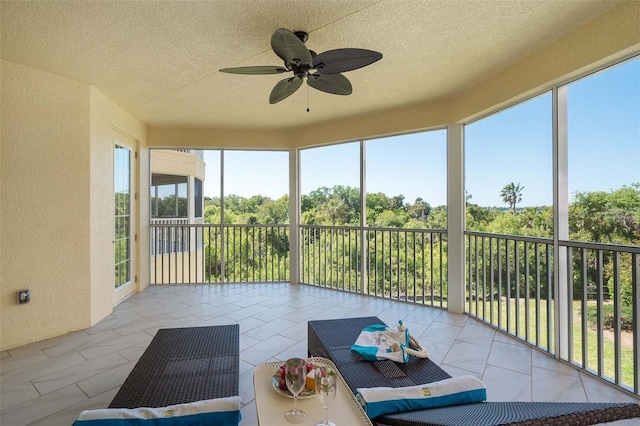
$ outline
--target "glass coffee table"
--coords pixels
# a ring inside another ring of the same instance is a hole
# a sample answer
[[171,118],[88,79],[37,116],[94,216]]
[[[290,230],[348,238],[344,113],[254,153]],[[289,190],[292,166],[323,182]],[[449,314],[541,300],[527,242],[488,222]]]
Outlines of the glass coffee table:
[[[285,421],[284,413],[293,407],[293,398],[289,393],[278,389],[274,382],[274,377],[278,372],[280,365],[284,364],[285,360],[260,364],[254,370],[254,385],[258,423],[264,426],[290,424]],[[373,425],[333,363],[333,362],[325,358],[313,357],[307,359],[315,365],[332,367],[338,374],[338,386],[335,400],[329,405],[329,420],[339,426]],[[297,408],[305,411],[307,415],[305,421],[299,425],[313,426],[322,420],[324,415],[322,405],[318,397],[313,392],[308,391],[298,398]]]

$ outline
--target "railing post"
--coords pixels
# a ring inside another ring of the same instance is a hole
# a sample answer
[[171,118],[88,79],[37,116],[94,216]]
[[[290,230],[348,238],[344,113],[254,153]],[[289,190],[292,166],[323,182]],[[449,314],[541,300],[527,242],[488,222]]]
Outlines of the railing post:
[[553,141],[554,153],[553,157],[554,177],[553,190],[554,198],[554,242],[553,246],[554,272],[554,315],[556,319],[555,324],[555,350],[556,356],[567,361],[569,357],[569,345],[573,344],[569,339],[569,329],[571,325],[569,319],[570,312],[569,307],[573,300],[569,300],[568,278],[567,247],[560,247],[559,240],[569,240],[568,229],[568,144],[567,111],[567,86],[561,86],[553,89],[554,100],[553,105],[554,110],[553,119],[554,134]]
[[464,313],[465,296],[465,211],[464,176],[464,155],[463,126],[459,124],[448,125],[447,132],[447,240],[448,253],[447,257],[448,265],[447,290],[447,309],[454,313]]
[[225,228],[224,223],[225,219],[224,192],[224,157],[225,151],[221,149],[220,154],[220,222],[219,226],[220,242],[219,256],[220,260],[220,282],[221,284],[225,283],[226,269],[225,265],[226,263],[225,236]]
[[361,208],[360,217],[360,227],[359,231],[360,241],[360,257],[361,261],[360,268],[360,294],[369,294],[368,283],[368,271],[369,267],[368,255],[369,251],[368,242],[368,233],[366,229],[367,224],[366,221],[366,147],[365,142],[361,139],[360,144],[360,204]]
[[299,150],[295,148],[289,149],[289,244],[289,252],[290,284],[300,284],[300,265],[301,261],[299,256],[300,248],[300,207],[299,203],[300,199],[299,188]]

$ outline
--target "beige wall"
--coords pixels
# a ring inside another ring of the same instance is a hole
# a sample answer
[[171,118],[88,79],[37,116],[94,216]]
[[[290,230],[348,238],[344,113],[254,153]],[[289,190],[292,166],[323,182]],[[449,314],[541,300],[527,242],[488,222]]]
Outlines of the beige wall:
[[211,149],[213,140],[216,148],[233,149],[287,149],[291,147],[291,135],[287,131],[281,130],[224,129],[178,128],[149,127],[147,142],[153,140],[153,148],[180,148]]
[[194,154],[171,150],[157,150],[150,153],[153,165],[153,173],[184,176],[193,176],[201,180],[205,180],[205,164],[203,160]]
[[[119,127],[141,143],[142,177],[137,183],[142,197],[148,197],[148,151],[145,147],[147,129],[94,88],[76,81],[2,60],[1,67],[2,97],[1,101],[0,190],[0,349],[6,349],[89,327],[111,312],[113,289],[113,183],[112,173],[113,126]],[[24,305],[16,304],[16,292],[21,289],[31,289],[31,302]],[[139,212],[140,223],[148,223],[148,208]],[[142,262],[139,272],[148,278],[148,262]],[[143,244],[139,256],[148,260],[148,245]],[[142,234],[148,235],[148,226],[137,229]],[[148,279],[138,284],[138,289],[148,285]]]
[[[90,323],[90,234],[89,113],[89,86],[62,77],[2,61],[2,132],[1,141],[2,161],[0,172],[2,177],[0,221],[0,293],[0,312],[1,348],[8,348],[87,327]],[[24,305],[16,304],[16,290],[31,289],[31,302]]]

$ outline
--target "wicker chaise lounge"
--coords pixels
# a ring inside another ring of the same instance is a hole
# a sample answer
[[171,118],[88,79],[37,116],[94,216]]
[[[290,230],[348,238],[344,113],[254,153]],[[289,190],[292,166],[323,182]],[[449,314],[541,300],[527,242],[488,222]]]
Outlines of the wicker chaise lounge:
[[108,407],[112,408],[162,407],[198,401],[235,396],[239,395],[239,325],[233,325],[163,329],[159,330]]
[[[558,425],[567,426],[572,425],[581,426],[632,418],[640,417],[640,405],[632,403],[526,402],[482,402],[477,403],[412,411],[378,416],[374,422],[380,425],[407,426],[445,425],[452,426],[537,425],[541,426]],[[446,379],[452,377],[429,359],[411,358],[407,364],[398,364],[391,361],[369,362],[351,351],[351,347],[364,327],[374,324],[385,324],[376,317],[364,317],[330,320],[308,321],[308,351],[310,356],[326,357],[335,363],[351,390],[355,393],[357,388],[382,387],[399,387],[412,386]]]

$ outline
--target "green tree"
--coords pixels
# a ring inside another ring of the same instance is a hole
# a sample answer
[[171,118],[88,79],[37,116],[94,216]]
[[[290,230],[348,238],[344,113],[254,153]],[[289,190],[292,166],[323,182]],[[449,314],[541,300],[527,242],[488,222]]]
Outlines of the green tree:
[[384,211],[391,209],[391,202],[389,198],[383,193],[379,192],[377,193],[370,193],[366,194],[366,204],[367,224],[371,224],[375,223],[378,215]]
[[524,190],[524,186],[522,186],[518,183],[517,185],[512,182],[506,185],[503,188],[500,194],[504,202],[508,204],[511,210],[515,213],[517,203],[522,202],[522,191]]
[[427,221],[426,227],[430,229],[447,229],[447,210],[445,206],[438,206],[431,209]]
[[379,215],[378,216],[375,225],[383,228],[398,227],[398,228],[403,227],[406,222],[408,221],[409,217],[404,211],[400,210],[398,211],[386,210]]
[[630,187],[625,186],[609,193],[603,191],[585,192],[577,192],[569,208],[569,218],[570,238],[582,241],[639,245],[640,241],[640,183],[634,183]]
[[420,220],[425,222],[429,215],[431,208],[428,202],[424,201],[421,197],[417,197],[413,205],[407,205],[407,212],[411,218]]
[[207,205],[204,209],[203,215],[204,217],[204,222],[210,224],[216,224],[220,223],[220,210],[218,206],[212,205]]
[[337,224],[345,224],[347,220],[349,212],[348,208],[342,201],[337,198],[331,198],[320,206],[321,213],[324,220],[333,226]]
[[392,197],[391,202],[392,203],[391,208],[395,210],[397,210],[403,208],[404,204],[404,198],[406,198],[402,195],[397,195]]
[[288,222],[289,208],[289,199],[288,195],[285,195],[274,201],[270,199],[258,207],[257,217],[259,223],[266,224],[284,224]]
[[495,218],[487,227],[487,232],[499,234],[512,235],[522,235],[520,222],[516,216],[506,213],[502,213]]
[[346,208],[344,223],[347,224],[355,224],[359,223],[360,213],[360,192],[359,188],[337,185],[332,189],[332,198],[336,198],[342,202]]

